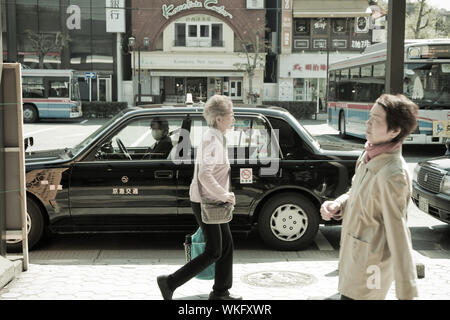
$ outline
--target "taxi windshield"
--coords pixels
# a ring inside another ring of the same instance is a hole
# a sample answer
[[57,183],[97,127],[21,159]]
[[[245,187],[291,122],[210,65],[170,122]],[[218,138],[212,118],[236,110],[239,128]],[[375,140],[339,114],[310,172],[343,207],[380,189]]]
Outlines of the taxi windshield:
[[99,133],[100,133],[106,128],[121,118],[125,112],[125,110],[124,110],[120,112],[115,116],[106,122],[91,134],[81,142],[73,148],[71,149],[71,153],[75,156],[77,155],[97,137]]

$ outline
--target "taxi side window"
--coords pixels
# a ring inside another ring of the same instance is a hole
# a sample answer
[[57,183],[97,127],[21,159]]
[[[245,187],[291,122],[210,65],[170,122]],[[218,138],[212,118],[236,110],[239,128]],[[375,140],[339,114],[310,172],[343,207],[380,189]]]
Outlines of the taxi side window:
[[271,137],[269,128],[262,119],[254,117],[243,117],[237,116],[236,119],[233,131],[229,131],[226,135],[229,148],[230,148],[229,153],[230,158],[239,159],[260,159],[269,158],[272,156],[278,156],[271,154]]
[[100,160],[142,160],[167,159],[171,151],[178,141],[183,120],[164,117],[151,117],[147,118],[142,118],[135,120],[129,122],[121,129],[105,142],[100,145],[95,154],[95,159]]
[[277,118],[270,117],[269,120],[274,130],[278,130],[280,148],[285,159],[291,160],[298,159],[303,159],[306,155],[310,153],[309,149],[304,142],[291,126],[291,125],[284,120]]
[[[235,115],[235,121],[234,128],[228,131],[225,136],[227,141],[228,151],[230,159],[259,159],[271,157],[270,129],[262,119],[255,117],[244,117]],[[203,134],[208,127],[204,119],[193,119],[190,132],[191,145],[195,153],[201,142]]]

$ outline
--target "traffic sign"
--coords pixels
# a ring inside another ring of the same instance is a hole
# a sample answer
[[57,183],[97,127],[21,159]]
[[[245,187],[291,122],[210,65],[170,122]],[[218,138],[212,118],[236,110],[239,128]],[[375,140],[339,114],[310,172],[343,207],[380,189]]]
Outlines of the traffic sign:
[[92,79],[96,79],[96,72],[85,72],[85,78],[87,79],[91,78]]

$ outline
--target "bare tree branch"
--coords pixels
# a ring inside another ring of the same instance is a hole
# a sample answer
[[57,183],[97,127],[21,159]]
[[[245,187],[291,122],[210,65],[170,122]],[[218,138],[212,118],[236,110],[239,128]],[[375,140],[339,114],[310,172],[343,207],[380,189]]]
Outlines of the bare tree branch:
[[31,41],[33,49],[36,50],[39,60],[39,68],[43,68],[44,59],[47,54],[51,52],[56,52],[60,53],[65,46],[71,41],[70,37],[66,34],[59,32],[53,34],[37,33],[29,29],[25,30],[25,32],[29,40]]

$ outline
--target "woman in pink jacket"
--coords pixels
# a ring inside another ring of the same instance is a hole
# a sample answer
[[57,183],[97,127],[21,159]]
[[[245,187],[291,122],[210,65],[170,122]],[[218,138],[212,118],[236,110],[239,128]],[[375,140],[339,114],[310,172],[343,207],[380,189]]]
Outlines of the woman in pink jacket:
[[384,94],[377,99],[370,112],[370,117],[367,122],[365,151],[357,161],[355,173],[350,190],[333,201],[325,201],[321,207],[321,215],[324,220],[343,219],[341,234],[341,243],[339,261],[339,291],[342,299],[384,299],[394,279],[397,299],[411,299],[417,296],[416,280],[417,276],[412,256],[412,247],[410,234],[407,224],[407,210],[411,195],[411,184],[407,166],[401,154],[402,141],[418,126],[416,118],[418,106],[404,96]]
[[235,194],[231,192],[230,179],[230,166],[225,136],[226,131],[233,128],[234,123],[233,106],[230,98],[222,95],[214,95],[205,103],[203,115],[209,127],[203,135],[202,142],[197,152],[196,164],[190,190],[191,205],[196,219],[203,232],[206,243],[204,253],[196,257],[171,275],[158,276],[157,281],[164,300],[171,300],[175,289],[194,277],[210,265],[215,262],[215,277],[213,289],[209,296],[209,300],[238,300],[243,298],[232,295],[228,292],[232,285],[233,243],[229,223],[213,224],[202,223],[200,202],[227,202],[235,204]]

